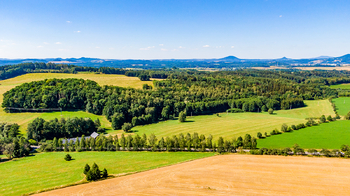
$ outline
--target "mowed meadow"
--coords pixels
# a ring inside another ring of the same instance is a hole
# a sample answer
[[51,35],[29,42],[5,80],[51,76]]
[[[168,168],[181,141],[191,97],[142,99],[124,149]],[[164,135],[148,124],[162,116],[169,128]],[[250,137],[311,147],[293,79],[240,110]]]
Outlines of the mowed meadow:
[[94,162],[102,169],[105,167],[110,175],[121,175],[153,169],[173,164],[192,160],[212,156],[216,153],[202,153],[180,152],[99,152],[69,152],[74,160],[65,162],[64,157],[67,153],[63,152],[51,152],[49,153],[42,153],[6,162],[0,164],[0,185],[1,195],[20,195],[71,184],[79,182],[84,179],[83,168],[87,162],[91,167]]
[[[140,79],[136,77],[128,77],[124,75],[108,74],[82,73],[75,74],[57,73],[32,73],[23,75],[13,78],[5,80],[0,81],[0,106],[3,99],[3,94],[7,91],[21,84],[36,81],[47,79],[57,78],[61,79],[70,78],[88,79],[96,82],[100,85],[111,85],[124,87],[141,88],[143,84],[153,85],[153,81],[140,81]],[[107,129],[107,130],[111,129],[111,123],[103,116],[96,115],[92,114],[82,111],[68,111],[60,112],[33,113],[28,112],[24,113],[8,113],[4,112],[2,107],[0,107],[0,122],[18,123],[21,127],[20,128],[21,132],[24,133],[28,124],[36,118],[39,117],[47,120],[64,117],[66,118],[71,117],[88,117],[94,120],[98,118],[100,119],[102,127]]]
[[[280,110],[276,111],[271,115],[266,112],[262,113],[221,113],[218,115],[188,116],[185,123],[181,123],[177,120],[172,120],[164,121],[153,124],[141,126],[137,126],[132,129],[133,133],[141,135],[144,133],[147,135],[154,133],[158,138],[161,137],[171,136],[181,134],[192,133],[196,132],[208,136],[210,133],[214,138],[215,141],[219,136],[227,138],[242,136],[242,137],[246,134],[250,134],[255,137],[258,132],[262,133],[267,132],[269,133],[276,128],[280,129],[282,124],[285,123],[288,125],[294,125],[307,122],[305,119],[311,117],[319,117],[322,115],[329,115],[336,116],[332,109],[331,105],[328,100],[316,100],[314,101],[305,101],[306,107],[289,110]],[[122,130],[110,132],[110,134],[115,134],[122,133]]]
[[336,109],[339,115],[344,116],[349,112],[350,112],[350,97],[338,97],[340,98],[336,98],[332,100],[335,105],[336,105]]
[[[280,148],[291,147],[295,144],[301,145],[300,147],[309,149],[312,148],[320,149],[324,148],[329,149],[340,149],[341,145],[350,145],[350,121],[346,120],[336,120],[338,121],[325,123],[315,126],[309,127],[291,132],[273,136],[258,140],[257,148]],[[336,107],[338,114],[342,116],[346,115],[350,110],[350,97],[340,97],[332,100]]]
[[278,135],[274,135],[263,139],[259,139],[257,147],[260,148],[278,148],[293,147],[294,144],[298,144],[302,148],[310,149],[311,148],[320,149],[324,148],[329,149],[340,149],[341,145],[350,145],[350,121],[342,120],[337,121],[325,123],[315,126],[309,127],[291,132]]

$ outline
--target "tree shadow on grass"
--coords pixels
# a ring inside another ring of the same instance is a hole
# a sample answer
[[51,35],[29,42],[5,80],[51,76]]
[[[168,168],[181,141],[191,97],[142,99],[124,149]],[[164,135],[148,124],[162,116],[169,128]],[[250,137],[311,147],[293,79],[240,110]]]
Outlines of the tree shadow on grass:
[[180,123],[191,123],[196,121],[193,120],[187,120],[183,122]]

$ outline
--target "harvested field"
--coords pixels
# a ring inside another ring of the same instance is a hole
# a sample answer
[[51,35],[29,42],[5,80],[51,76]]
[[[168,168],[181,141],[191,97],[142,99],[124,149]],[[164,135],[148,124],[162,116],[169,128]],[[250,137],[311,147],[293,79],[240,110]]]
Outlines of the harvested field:
[[239,155],[224,155],[211,157],[171,166],[117,178],[61,189],[39,194],[42,195],[349,195],[348,185],[350,184],[350,160],[346,159],[330,158],[302,157],[265,156],[253,155]]

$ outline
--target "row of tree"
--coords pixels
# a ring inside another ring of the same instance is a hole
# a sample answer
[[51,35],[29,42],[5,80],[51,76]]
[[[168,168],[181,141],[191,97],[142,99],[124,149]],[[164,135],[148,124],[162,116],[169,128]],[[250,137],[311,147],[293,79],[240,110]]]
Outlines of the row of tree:
[[213,138],[210,134],[207,138],[203,134],[199,135],[198,133],[191,134],[187,133],[188,134],[181,134],[170,137],[162,137],[159,139],[153,134],[147,135],[143,133],[142,137],[138,135],[126,135],[122,134],[119,138],[117,135],[113,137],[111,136],[106,137],[102,135],[99,136],[95,139],[91,137],[89,138],[82,137],[78,138],[74,141],[66,142],[67,140],[62,138],[58,139],[54,138],[53,140],[43,144],[38,151],[84,151],[88,150],[95,151],[117,151],[121,150],[136,151],[197,151],[205,152],[205,151],[229,152],[235,152],[237,148],[241,147],[247,149],[255,149],[257,145],[257,139],[248,134],[246,134],[244,138],[240,137],[229,140],[224,140],[221,136],[216,143],[213,142]]

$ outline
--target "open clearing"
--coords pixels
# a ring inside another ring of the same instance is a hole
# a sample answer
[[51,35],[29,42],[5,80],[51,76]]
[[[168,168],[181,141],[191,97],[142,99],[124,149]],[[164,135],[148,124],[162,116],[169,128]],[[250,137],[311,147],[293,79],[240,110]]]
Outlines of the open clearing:
[[[171,136],[183,133],[183,134],[197,132],[197,133],[207,135],[212,134],[215,141],[221,136],[227,138],[242,136],[246,134],[251,134],[255,137],[257,132],[267,132],[269,133],[276,128],[280,129],[282,124],[285,123],[289,125],[302,123],[306,122],[305,118],[312,117],[320,117],[322,114],[335,116],[331,106],[328,100],[318,100],[316,101],[305,101],[307,107],[300,108],[289,110],[283,110],[275,111],[275,115],[269,115],[267,112],[263,113],[221,113],[219,118],[215,115],[208,115],[189,117],[187,118],[187,122],[183,123],[178,122],[178,120],[170,120],[148,125],[135,127],[132,129],[137,134],[141,135],[144,133],[149,134],[154,133],[158,138],[161,137]],[[111,134],[121,133],[122,131],[117,131],[108,132]]]
[[61,189],[39,194],[43,196],[46,195],[111,195],[348,195],[349,191],[348,186],[350,183],[349,171],[350,172],[350,159],[303,157],[264,156],[254,155],[239,155],[224,155],[211,157],[140,173],[97,182]]
[[258,149],[263,147],[268,148],[280,148],[291,147],[295,144],[299,144],[300,147],[308,149],[313,148],[319,149],[323,148],[332,149],[340,149],[341,145],[345,144],[348,145],[350,144],[350,121],[342,120],[328,123],[324,123],[317,126],[309,127],[291,132],[287,133],[283,133],[279,135],[275,135],[262,139],[258,139]]
[[106,168],[109,174],[123,174],[133,172],[143,171],[177,163],[215,155],[215,153],[202,153],[180,152],[173,152],[169,153],[165,152],[109,152],[75,152],[69,153],[73,158],[74,160],[68,162],[63,159],[67,153],[63,152],[52,152],[50,153],[41,153],[34,156],[12,160],[4,163],[0,163],[0,185],[1,195],[19,195],[58,186],[70,184],[80,181],[84,178],[83,173],[83,168],[87,162],[91,167],[94,162],[102,169]]
[[[136,77],[128,77],[123,75],[107,74],[82,73],[76,74],[54,73],[32,73],[23,75],[13,78],[5,80],[0,81],[0,106],[1,106],[3,98],[3,94],[7,91],[21,84],[29,82],[55,78],[78,78],[87,79],[95,81],[100,85],[111,85],[125,87],[142,88],[142,84],[147,84],[152,85],[154,81],[141,81]],[[46,120],[50,120],[55,118],[68,117],[89,117],[95,120],[95,119],[99,118],[101,122],[102,127],[107,129],[111,129],[111,124],[105,117],[87,113],[83,111],[67,112],[63,112],[61,117],[61,112],[37,113],[17,113],[13,114],[5,113],[1,107],[0,108],[0,122],[18,123],[21,126],[20,129],[22,133],[25,133],[27,126],[31,121],[38,117],[42,118]]]
[[335,104],[336,105],[336,109],[339,115],[344,116],[349,112],[350,112],[350,97],[338,97],[340,98],[336,98],[332,100]]

